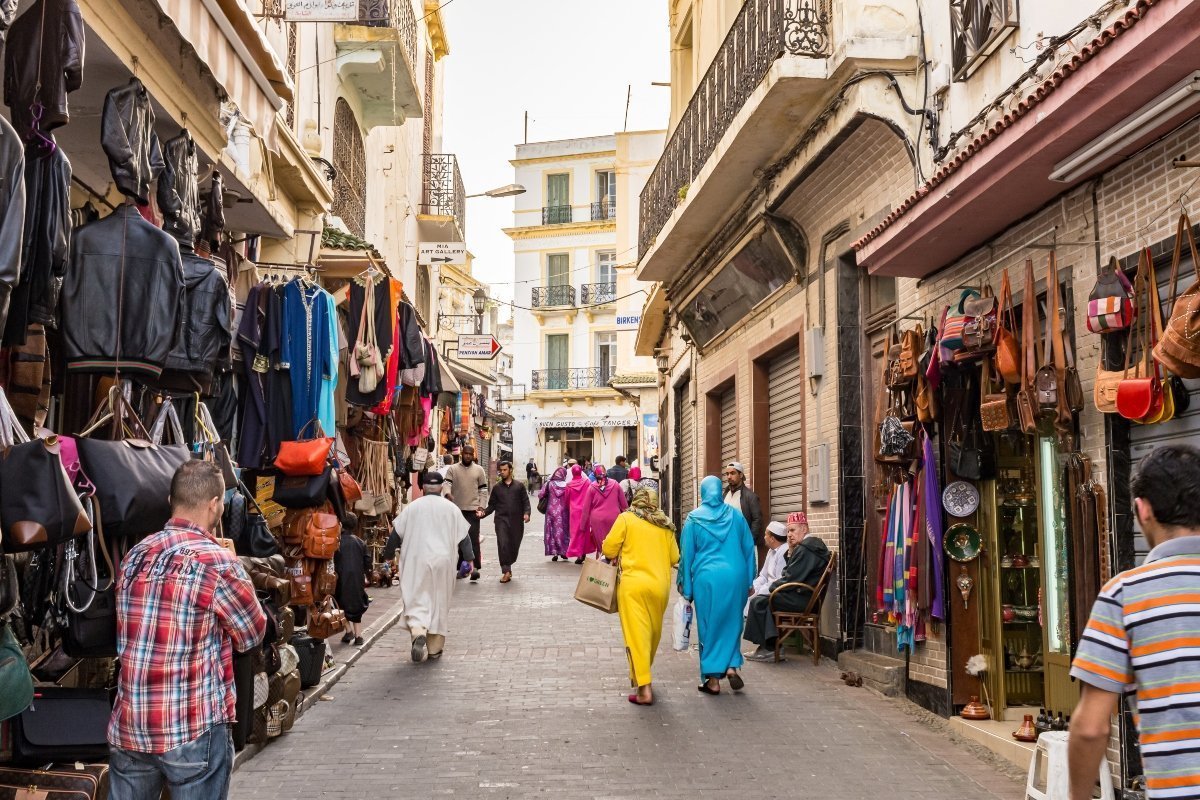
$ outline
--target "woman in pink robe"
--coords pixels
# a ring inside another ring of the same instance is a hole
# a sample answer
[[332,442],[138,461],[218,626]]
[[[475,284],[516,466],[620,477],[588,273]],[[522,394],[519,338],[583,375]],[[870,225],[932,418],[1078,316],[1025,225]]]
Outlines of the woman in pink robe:
[[584,531],[583,523],[585,502],[587,498],[587,490],[591,487],[591,483],[582,475],[582,467],[576,464],[571,467],[571,480],[566,483],[566,494],[569,504],[569,521],[570,541],[567,553],[567,557],[576,559],[576,564],[582,564],[584,556],[590,552],[595,552],[596,547],[590,547],[590,541],[584,541],[587,537]]
[[[594,470],[596,482],[588,485],[583,506],[580,532],[581,546],[586,547],[580,553],[594,552],[598,550],[618,517],[629,506],[624,493],[616,481],[607,480],[605,468],[598,464]],[[575,547],[574,537],[571,548]]]

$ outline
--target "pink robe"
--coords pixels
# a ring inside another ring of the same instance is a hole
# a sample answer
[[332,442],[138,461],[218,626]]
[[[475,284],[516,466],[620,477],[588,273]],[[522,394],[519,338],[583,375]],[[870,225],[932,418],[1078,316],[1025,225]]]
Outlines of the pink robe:
[[611,529],[618,515],[624,511],[628,505],[623,491],[615,481],[606,480],[602,483],[589,484],[585,493],[579,537],[572,535],[571,546],[567,556],[578,556],[597,551]]
[[583,533],[584,505],[587,498],[587,492],[591,485],[589,481],[577,472],[572,480],[568,481],[565,489],[569,507],[568,519],[569,523],[570,543],[568,549],[568,556],[576,558],[591,552],[595,552],[595,548],[588,549],[588,543],[584,542],[585,537]]

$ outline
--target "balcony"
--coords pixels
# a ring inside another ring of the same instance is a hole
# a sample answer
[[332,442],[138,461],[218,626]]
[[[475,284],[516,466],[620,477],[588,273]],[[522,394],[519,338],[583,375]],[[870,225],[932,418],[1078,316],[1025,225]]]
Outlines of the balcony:
[[450,315],[440,314],[438,318],[438,329],[454,333],[470,335],[475,334],[482,334],[482,316],[473,314],[461,315]]
[[420,118],[422,114],[422,95],[417,77],[417,22],[410,0],[359,0],[359,21],[352,23],[334,25],[336,67],[340,78],[358,93],[362,111],[361,122],[368,132],[375,127],[401,125],[405,119]]
[[578,368],[534,370],[532,374],[531,391],[558,391],[608,389],[610,381],[615,373],[615,367],[593,367],[591,368]]
[[424,159],[422,200],[419,211],[418,222],[423,241],[445,241],[460,242],[465,240],[465,191],[456,156],[452,154],[425,154]]
[[[822,98],[848,77],[864,69],[907,69],[917,66],[916,12],[898,10],[898,4],[880,4],[863,0],[843,0],[835,5],[831,0],[746,0],[696,88],[639,198],[639,280],[667,280],[684,264],[690,263],[761,179],[754,177],[784,157],[820,112]],[[746,187],[731,194],[731,187]]]
[[572,206],[566,205],[561,206],[547,206],[542,208],[542,225],[568,224],[573,222],[573,210]]
[[607,221],[616,219],[616,202],[611,200],[607,199],[591,203],[591,221]]
[[616,299],[616,283],[594,283],[592,284],[583,284],[580,288],[580,304],[584,306],[613,303]]
[[551,286],[532,287],[531,306],[536,309],[567,308],[574,309],[576,305],[575,288],[571,285],[555,285]]

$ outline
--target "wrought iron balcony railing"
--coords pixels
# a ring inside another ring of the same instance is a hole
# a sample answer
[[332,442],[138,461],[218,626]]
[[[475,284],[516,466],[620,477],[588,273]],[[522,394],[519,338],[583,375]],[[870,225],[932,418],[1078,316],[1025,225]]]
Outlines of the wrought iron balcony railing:
[[616,205],[615,201],[606,199],[591,204],[591,221],[598,221],[615,220],[616,216]]
[[451,315],[439,314],[439,328],[461,334],[482,334],[482,315]]
[[640,196],[639,251],[646,253],[727,131],[733,120],[775,61],[785,54],[820,58],[828,56],[830,49],[830,0],[745,0],[724,41],[697,87]]
[[589,368],[576,368],[533,370],[531,386],[533,391],[547,391],[579,389],[607,388],[616,371],[613,367],[593,367]]
[[424,185],[421,209],[421,214],[440,216],[452,216],[457,219],[460,227],[465,231],[465,190],[455,154],[425,154],[424,159]]
[[415,65],[417,53],[417,22],[410,0],[359,0],[359,20],[362,25],[370,27],[394,27],[400,32],[410,63]]
[[564,206],[547,206],[542,208],[542,225],[563,224],[573,222],[573,207],[565,204]]
[[537,308],[564,307],[575,307],[575,288],[570,285],[553,285],[553,286],[532,287],[532,307]]
[[580,304],[586,306],[614,302],[616,298],[616,283],[595,283],[593,284],[585,284],[580,287]]

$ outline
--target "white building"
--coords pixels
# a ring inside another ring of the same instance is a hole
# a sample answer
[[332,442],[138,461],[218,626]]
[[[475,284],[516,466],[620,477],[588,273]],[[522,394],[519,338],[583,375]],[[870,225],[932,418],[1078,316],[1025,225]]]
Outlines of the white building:
[[657,465],[657,383],[653,359],[634,356],[634,343],[644,298],[631,273],[636,261],[638,196],[664,145],[664,132],[649,131],[518,145],[514,180],[529,190],[517,199],[514,227],[506,230],[515,243],[513,374],[517,384],[525,383],[524,401],[512,403],[514,456],[519,464],[532,457],[543,471],[569,457],[610,466],[619,454],[647,469]]

